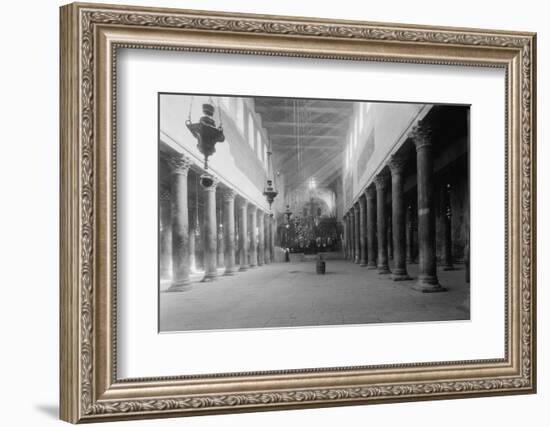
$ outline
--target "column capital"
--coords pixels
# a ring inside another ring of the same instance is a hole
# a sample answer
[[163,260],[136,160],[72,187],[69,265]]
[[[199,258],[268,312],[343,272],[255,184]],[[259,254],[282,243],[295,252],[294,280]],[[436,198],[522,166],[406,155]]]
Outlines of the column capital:
[[168,158],[168,162],[172,169],[171,174],[183,174],[187,175],[187,174],[192,163],[190,158],[180,153],[176,153],[178,154],[173,155]]
[[391,174],[394,175],[400,174],[402,173],[407,162],[407,158],[403,155],[397,154],[393,154],[390,158],[387,165],[390,170]]
[[421,148],[426,147],[430,147],[432,144],[432,128],[428,125],[422,121],[419,121],[412,129],[410,135],[415,145],[417,152]]
[[369,200],[375,199],[376,195],[376,190],[375,186],[371,185],[366,188],[365,193],[366,199]]
[[225,188],[222,193],[223,197],[223,201],[228,202],[235,200],[236,192],[235,190],[229,188]]
[[388,177],[389,173],[388,172],[385,168],[374,178],[374,182],[377,190],[380,189],[384,189],[387,187],[388,183]]
[[235,200],[237,200],[237,204],[240,209],[245,208],[245,210],[248,206],[248,204],[249,202],[245,199],[241,197],[240,197]]
[[219,182],[220,182],[218,178],[214,176],[207,173],[200,175],[200,180],[199,182],[201,187],[206,191],[215,191]]

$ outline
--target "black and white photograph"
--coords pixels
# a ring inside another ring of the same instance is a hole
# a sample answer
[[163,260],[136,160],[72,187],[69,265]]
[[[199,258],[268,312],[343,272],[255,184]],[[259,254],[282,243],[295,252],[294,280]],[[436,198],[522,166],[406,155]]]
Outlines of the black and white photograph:
[[469,105],[224,95],[216,94],[158,93],[159,160],[158,193],[159,332],[379,324],[401,322],[468,321],[470,317],[470,279]]

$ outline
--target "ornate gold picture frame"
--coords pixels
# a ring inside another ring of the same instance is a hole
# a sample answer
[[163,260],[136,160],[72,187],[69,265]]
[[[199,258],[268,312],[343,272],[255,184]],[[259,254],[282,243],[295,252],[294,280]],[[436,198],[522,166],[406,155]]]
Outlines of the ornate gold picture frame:
[[[536,392],[536,235],[535,128],[536,36],[532,33],[433,27],[167,9],[88,4],[73,4],[61,7],[61,28],[60,133],[61,137],[60,346],[61,419],[72,423],[284,409],[530,393]],[[255,55],[456,66],[498,67],[505,71],[505,168],[506,207],[505,218],[505,325],[504,358],[498,359],[369,366],[351,366],[183,376],[125,379],[117,378],[116,289],[117,246],[116,233],[116,61],[119,48]]]

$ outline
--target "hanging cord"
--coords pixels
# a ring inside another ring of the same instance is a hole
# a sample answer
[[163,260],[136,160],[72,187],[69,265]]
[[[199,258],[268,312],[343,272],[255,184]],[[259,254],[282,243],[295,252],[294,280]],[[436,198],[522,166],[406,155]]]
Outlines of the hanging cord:
[[195,215],[195,235],[198,236],[200,235],[199,211],[198,196],[198,183],[199,181],[197,177],[195,177],[195,206],[196,210]]
[[219,129],[221,129],[223,128],[222,117],[220,105],[219,98],[220,100],[219,96],[217,99],[218,99],[217,105],[219,120]]
[[299,178],[300,174],[300,165],[299,144],[300,143],[299,136],[299,125],[298,110],[297,101],[295,100],[293,101],[294,109],[293,113],[294,118],[295,128],[296,150],[296,161],[297,175]]
[[189,107],[188,118],[186,122],[187,123],[191,123],[191,117],[193,101],[194,97],[192,95],[190,100]]

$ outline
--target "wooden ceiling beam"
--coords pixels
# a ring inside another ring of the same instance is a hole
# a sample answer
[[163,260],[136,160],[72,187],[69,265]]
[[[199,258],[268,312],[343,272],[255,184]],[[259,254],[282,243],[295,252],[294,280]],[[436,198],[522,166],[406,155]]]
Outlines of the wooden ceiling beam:
[[333,129],[338,128],[346,129],[350,126],[348,121],[343,121],[331,122],[327,120],[320,121],[316,121],[300,122],[292,120],[287,121],[283,121],[265,120],[262,125],[267,128],[281,128],[288,127],[293,128],[298,125],[304,128],[321,129]]
[[257,113],[262,114],[267,114],[275,112],[284,112],[293,113],[294,111],[298,111],[310,113],[328,113],[338,115],[349,115],[350,113],[351,107],[341,106],[299,106],[295,107],[291,105],[256,105],[255,108]]
[[[303,150],[331,150],[342,151],[342,147],[338,145],[320,145],[316,144],[314,145],[308,145],[300,147]],[[284,153],[292,151],[295,154],[295,145],[278,145],[273,144],[273,152],[275,153],[280,152]]]
[[[302,134],[298,137],[303,140],[338,140],[340,141],[344,139],[344,136],[338,135],[324,135]],[[290,139],[294,141],[297,139],[297,135],[291,134],[270,134],[271,141],[285,139]]]

